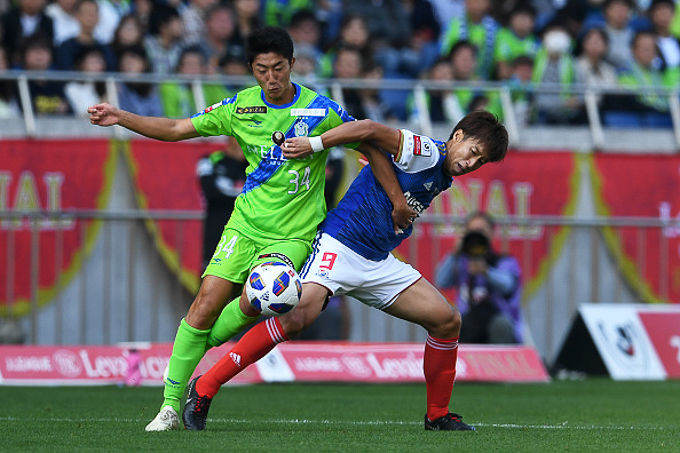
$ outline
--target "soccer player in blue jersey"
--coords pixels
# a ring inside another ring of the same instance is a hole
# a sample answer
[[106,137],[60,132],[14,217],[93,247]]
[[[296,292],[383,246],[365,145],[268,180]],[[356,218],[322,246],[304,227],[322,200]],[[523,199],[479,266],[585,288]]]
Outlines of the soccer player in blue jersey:
[[[287,315],[269,319],[247,332],[225,357],[202,376],[194,379],[189,386],[189,396],[183,414],[185,428],[197,430],[204,429],[210,403],[222,385],[248,366],[258,360],[280,343],[288,340],[311,324],[320,314],[329,295],[347,294],[368,305],[394,316],[420,325],[428,331],[424,355],[424,370],[427,392],[426,430],[475,430],[456,414],[448,411],[455,375],[461,315],[415,268],[396,259],[390,252],[412,233],[412,226],[394,231],[391,220],[392,203],[367,166],[362,170],[338,205],[321,224],[311,254],[301,272],[303,288],[300,304]],[[405,130],[399,130],[368,120],[346,123],[320,135],[324,147],[357,141],[368,142],[394,156],[394,167],[399,183],[410,206],[418,213],[427,208],[435,196],[450,187],[454,178],[478,169],[487,162],[500,162],[506,155],[508,143],[507,131],[494,115],[484,111],[477,111],[467,115],[456,125],[447,142],[437,140]],[[289,158],[302,158],[309,155],[312,149],[308,138],[293,138],[283,144],[284,155]]]
[[[246,185],[236,200],[234,210],[203,276],[201,287],[186,316],[180,323],[164,378],[164,397],[159,413],[146,427],[147,432],[179,429],[180,403],[192,374],[207,350],[224,342],[258,319],[260,313],[251,306],[241,289],[252,268],[265,261],[280,261],[299,269],[310,254],[318,225],[325,218],[324,181],[328,149],[323,147],[319,135],[345,122],[354,120],[342,107],[332,100],[291,81],[294,49],[292,39],[283,28],[263,27],[250,34],[247,41],[247,58],[258,85],[245,89],[189,118],[175,119],[138,116],[106,103],[92,106],[88,109],[91,123],[100,126],[119,125],[145,136],[165,141],[176,141],[202,136],[234,136],[248,161]],[[396,225],[410,226],[409,209],[400,191],[392,166],[386,156],[369,146],[362,149],[395,202],[394,220]],[[282,155],[281,146],[286,137],[311,137],[315,152],[303,159],[288,159]]]

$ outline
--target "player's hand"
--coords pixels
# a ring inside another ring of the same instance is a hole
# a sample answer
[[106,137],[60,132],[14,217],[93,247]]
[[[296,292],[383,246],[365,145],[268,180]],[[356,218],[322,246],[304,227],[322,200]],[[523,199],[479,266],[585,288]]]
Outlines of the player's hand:
[[294,137],[292,138],[288,138],[281,146],[282,151],[284,156],[289,159],[295,159],[304,158],[313,154],[313,152],[308,137]]
[[119,109],[107,103],[102,103],[91,106],[87,110],[91,124],[97,125],[105,127],[117,124],[119,119]]
[[404,203],[393,207],[392,215],[394,230],[395,234],[402,234],[404,230],[411,226],[414,220],[418,217],[418,213],[411,207],[407,203],[404,199]]

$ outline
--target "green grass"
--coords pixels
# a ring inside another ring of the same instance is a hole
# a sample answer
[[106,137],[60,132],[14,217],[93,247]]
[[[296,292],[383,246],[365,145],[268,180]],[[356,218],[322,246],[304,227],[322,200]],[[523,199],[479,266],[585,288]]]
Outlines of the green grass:
[[227,387],[214,399],[206,432],[145,433],[143,426],[156,415],[162,392],[160,388],[78,387],[43,388],[39,387],[0,387],[0,451],[127,451],[196,452],[200,451],[261,452],[407,452],[606,451],[680,452],[680,381],[660,382],[620,382],[591,378],[584,381],[556,381],[550,384],[522,384],[518,385],[457,383],[454,390],[452,409],[464,415],[464,420],[477,426],[478,432],[426,432],[423,428],[425,385],[334,385],[286,384]]

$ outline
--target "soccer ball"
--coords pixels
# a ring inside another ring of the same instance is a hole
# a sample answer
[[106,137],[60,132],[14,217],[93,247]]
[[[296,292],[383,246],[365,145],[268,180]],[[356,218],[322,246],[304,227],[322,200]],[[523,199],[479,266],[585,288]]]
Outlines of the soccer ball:
[[254,267],[246,283],[246,295],[251,305],[262,314],[269,316],[280,316],[290,311],[298,304],[301,295],[302,285],[299,275],[292,267],[280,262],[267,262]]

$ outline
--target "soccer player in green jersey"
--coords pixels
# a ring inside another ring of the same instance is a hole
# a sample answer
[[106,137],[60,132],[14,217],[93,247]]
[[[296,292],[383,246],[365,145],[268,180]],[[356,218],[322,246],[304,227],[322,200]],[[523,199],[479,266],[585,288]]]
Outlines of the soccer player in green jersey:
[[[325,218],[324,178],[327,153],[318,137],[314,154],[303,159],[285,159],[280,146],[286,138],[301,136],[317,137],[326,131],[354,119],[335,102],[291,81],[290,76],[294,62],[293,42],[285,30],[275,27],[265,27],[252,33],[247,40],[247,57],[258,86],[246,89],[187,119],[143,117],[105,103],[88,108],[91,124],[102,126],[119,125],[145,136],[166,141],[175,141],[202,136],[226,135],[235,137],[248,160],[247,179],[212,259],[204,272],[201,287],[186,316],[180,323],[165,377],[164,399],[159,414],[146,428],[147,432],[179,429],[180,402],[193,371],[206,351],[225,342],[257,319],[259,314],[248,302],[244,292],[237,297],[252,268],[264,261],[279,260],[299,270],[309,254],[318,224]],[[377,178],[392,199],[394,227],[407,227],[411,222],[412,211],[407,204],[388,158],[376,149],[362,144],[359,149],[365,153]]]

